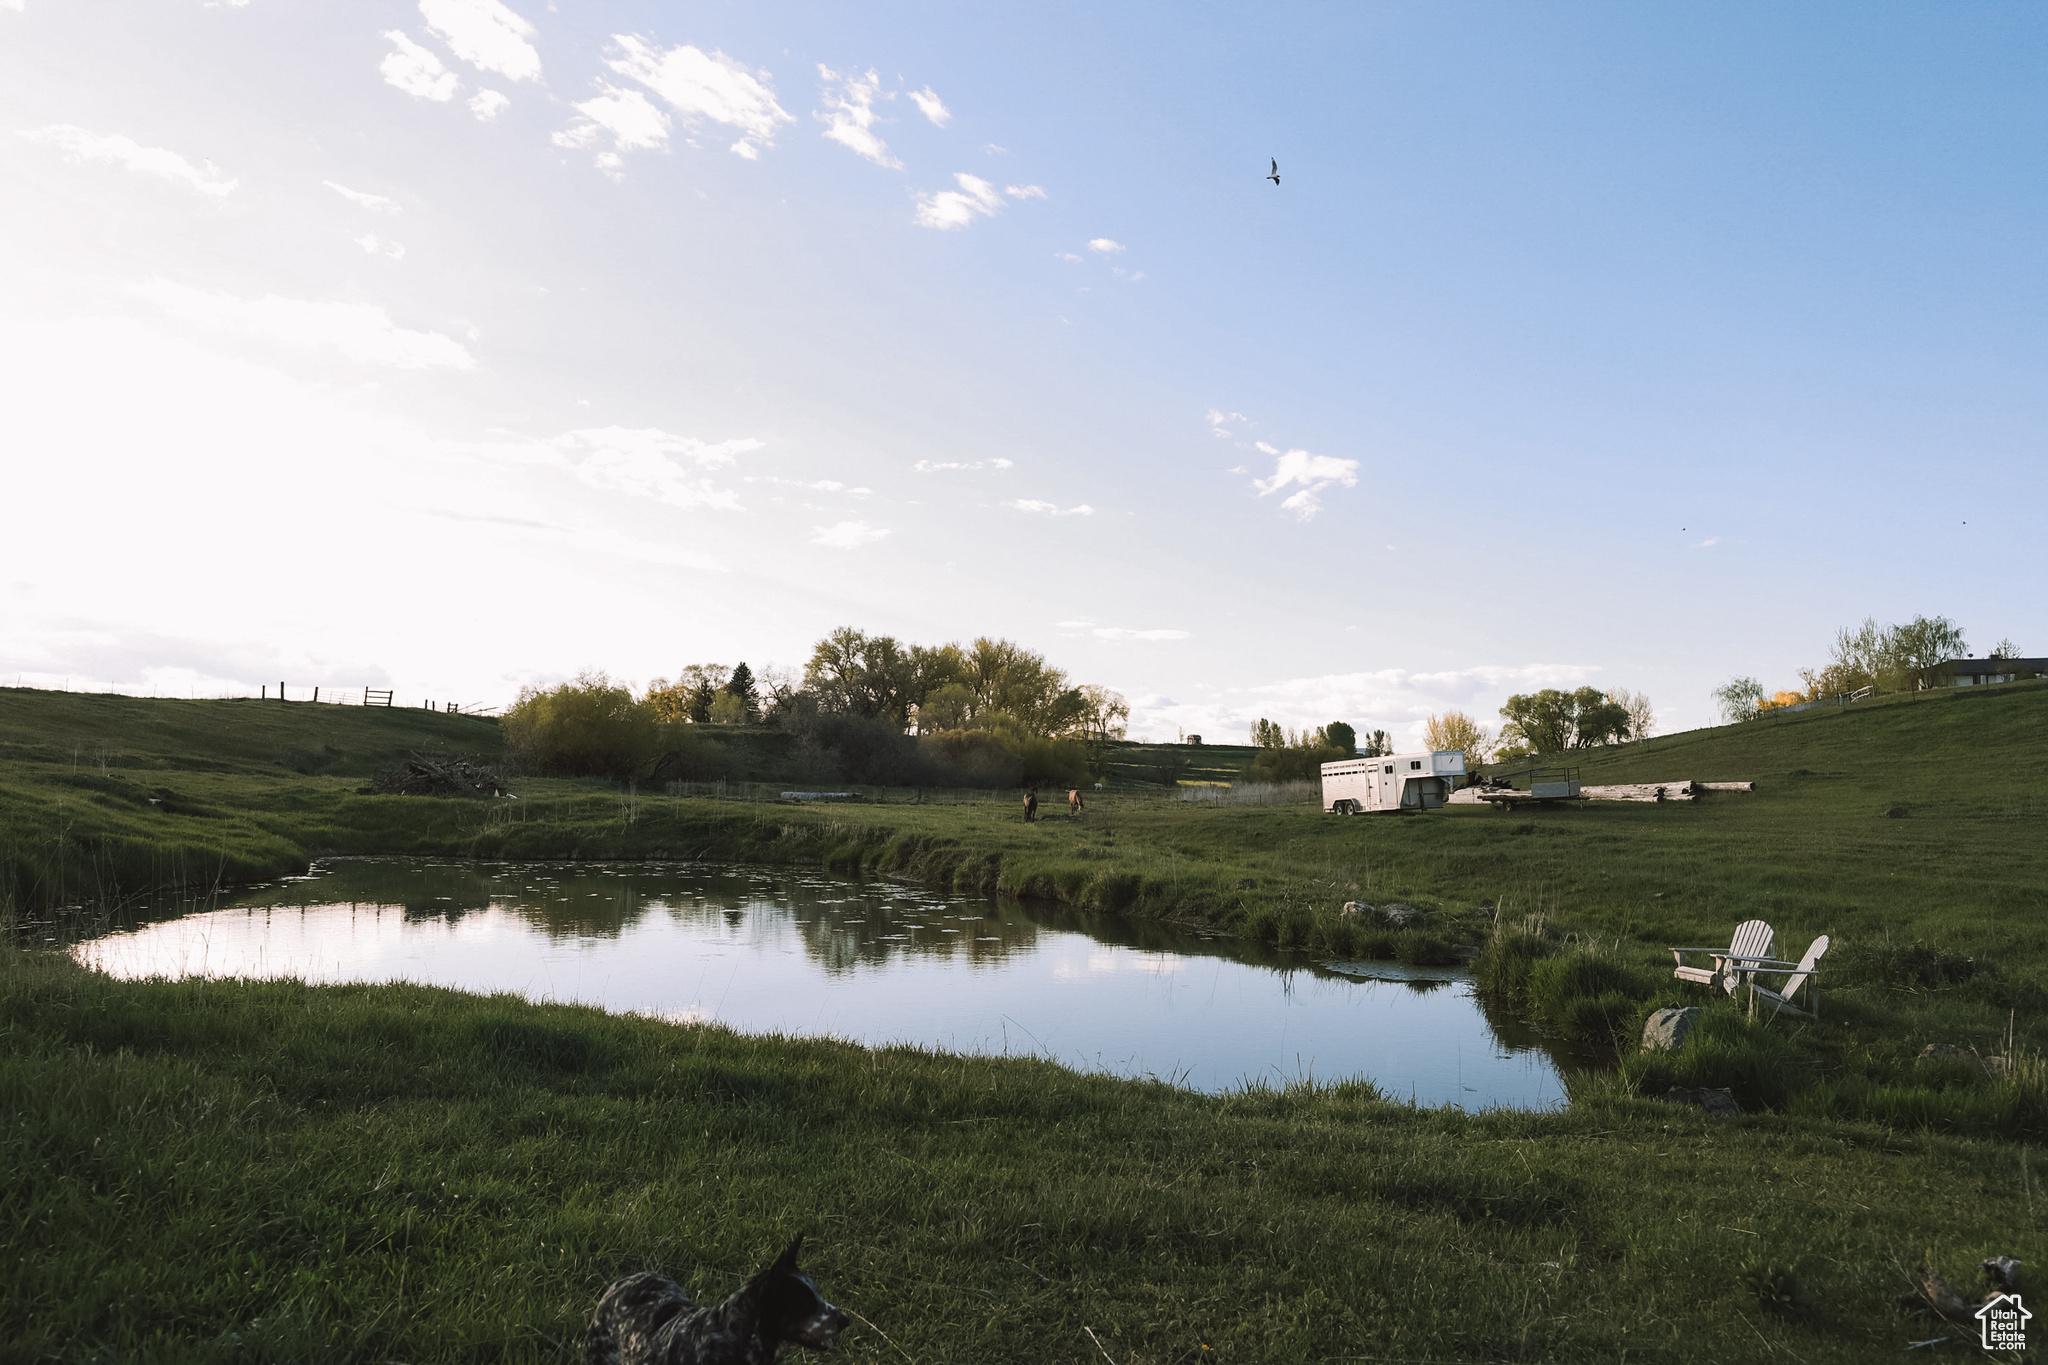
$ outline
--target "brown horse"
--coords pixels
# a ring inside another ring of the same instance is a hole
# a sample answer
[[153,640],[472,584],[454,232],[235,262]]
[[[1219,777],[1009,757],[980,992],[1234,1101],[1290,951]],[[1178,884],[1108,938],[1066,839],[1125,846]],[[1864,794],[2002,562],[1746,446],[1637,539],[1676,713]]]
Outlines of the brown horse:
[[1035,822],[1038,805],[1038,799],[1035,791],[1028,791],[1024,798],[1024,817],[1027,822]]
[[1070,814],[1077,815],[1082,812],[1084,805],[1080,789],[1070,789],[1067,794],[1070,810]]

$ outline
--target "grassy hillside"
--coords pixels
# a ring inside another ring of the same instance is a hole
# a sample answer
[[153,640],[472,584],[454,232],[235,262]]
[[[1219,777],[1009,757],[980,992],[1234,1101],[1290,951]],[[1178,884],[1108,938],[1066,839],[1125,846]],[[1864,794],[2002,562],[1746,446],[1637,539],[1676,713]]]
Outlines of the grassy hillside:
[[500,748],[496,720],[411,709],[252,700],[181,700],[0,688],[0,762],[13,772],[120,775],[178,771],[268,775],[336,775],[363,778],[415,751],[448,752],[496,759]]
[[834,1357],[856,1362],[1077,1362],[1109,1355],[1121,1365],[1311,1361],[1865,1361],[1955,1330],[1902,1302],[1923,1259],[1966,1286],[1985,1255],[2041,1260],[2039,1150],[1785,1116],[1709,1121],[1693,1109],[1594,1097],[1564,1113],[1471,1115],[1386,1104],[1363,1085],[1211,1097],[1014,1061],[779,1039],[408,986],[311,988],[287,982],[119,982],[0,946],[0,1358],[24,1361],[566,1361],[608,1281],[650,1267],[721,1296],[798,1230],[810,1234],[805,1261],[831,1299],[859,1315]]

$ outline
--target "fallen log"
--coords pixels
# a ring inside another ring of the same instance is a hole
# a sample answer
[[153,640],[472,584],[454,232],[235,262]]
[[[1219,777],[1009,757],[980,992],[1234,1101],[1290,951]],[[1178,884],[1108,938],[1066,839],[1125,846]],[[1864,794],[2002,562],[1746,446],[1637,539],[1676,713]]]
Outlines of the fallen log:
[[1741,782],[1716,782],[1696,783],[1692,784],[1697,791],[1730,791],[1753,792],[1756,784],[1752,781]]
[[1646,783],[1591,785],[1582,787],[1582,795],[1597,800],[1647,802],[1658,802],[1679,800],[1690,801],[1696,799],[1696,784],[1688,781],[1663,783]]

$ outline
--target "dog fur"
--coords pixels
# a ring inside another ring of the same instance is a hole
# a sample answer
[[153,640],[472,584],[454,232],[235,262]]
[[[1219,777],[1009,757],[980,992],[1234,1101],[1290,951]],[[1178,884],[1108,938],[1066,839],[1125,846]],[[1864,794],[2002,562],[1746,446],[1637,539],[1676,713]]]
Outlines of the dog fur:
[[803,1240],[801,1234],[770,1264],[715,1307],[699,1307],[675,1281],[649,1271],[630,1276],[611,1285],[599,1300],[586,1339],[586,1365],[772,1365],[790,1344],[820,1351],[829,1350],[849,1321],[847,1315],[824,1299],[809,1276],[797,1269],[797,1256]]

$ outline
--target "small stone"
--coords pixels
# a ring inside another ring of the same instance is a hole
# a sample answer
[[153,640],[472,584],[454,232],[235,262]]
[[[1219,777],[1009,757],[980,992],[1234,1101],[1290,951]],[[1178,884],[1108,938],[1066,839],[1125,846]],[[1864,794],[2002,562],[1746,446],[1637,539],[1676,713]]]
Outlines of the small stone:
[[1672,1087],[1663,1098],[1668,1103],[1688,1104],[1699,1107],[1711,1117],[1724,1118],[1740,1116],[1742,1112],[1729,1089],[1719,1089]]
[[1642,1039],[1642,1050],[1647,1051],[1678,1051],[1682,1046],[1684,1039],[1702,1013],[1699,1007],[1687,1008],[1666,1008],[1655,1011],[1646,1021]]
[[1979,1058],[1980,1064],[1986,1075],[1992,1078],[2001,1078],[2010,1075],[2013,1069],[2011,1057],[1995,1055]]
[[1418,906],[1402,903],[1391,903],[1379,907],[1379,916],[1393,924],[1399,925],[1421,917],[1424,913]]
[[1358,916],[1371,917],[1375,912],[1375,907],[1367,903],[1356,901],[1347,901],[1342,905],[1341,914],[1348,916]]

